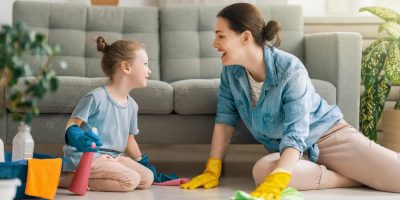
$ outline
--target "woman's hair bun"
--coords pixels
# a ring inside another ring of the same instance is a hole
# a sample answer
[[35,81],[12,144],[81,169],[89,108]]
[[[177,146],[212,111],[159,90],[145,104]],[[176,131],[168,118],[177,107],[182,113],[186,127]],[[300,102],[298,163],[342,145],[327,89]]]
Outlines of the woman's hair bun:
[[281,30],[281,26],[280,23],[274,20],[270,20],[267,24],[268,25],[264,26],[263,31],[264,40],[268,41],[272,41],[276,36],[276,38],[277,39],[274,45],[275,46],[279,45],[280,43],[279,31]]
[[98,36],[100,37],[97,37],[96,41],[97,43],[97,50],[100,52],[106,53],[109,46],[105,41],[105,40],[102,36]]

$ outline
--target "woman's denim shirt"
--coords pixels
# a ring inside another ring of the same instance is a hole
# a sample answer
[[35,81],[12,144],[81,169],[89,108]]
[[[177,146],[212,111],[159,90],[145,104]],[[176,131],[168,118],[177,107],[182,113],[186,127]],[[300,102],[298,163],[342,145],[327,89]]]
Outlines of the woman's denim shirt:
[[253,110],[251,103],[248,79],[244,67],[238,65],[224,66],[221,75],[221,80],[218,97],[217,112],[215,122],[229,125],[235,127],[238,120],[239,116],[257,141],[263,144],[268,151],[273,152],[281,152],[288,147],[292,147],[300,151],[301,156],[307,149],[310,161],[316,162],[319,155],[319,150],[315,142],[338,121],[344,117],[338,107],[330,105],[316,93],[309,77],[306,69],[300,60],[296,57],[290,54],[270,46],[264,47],[264,57],[266,68],[266,76],[260,98]]

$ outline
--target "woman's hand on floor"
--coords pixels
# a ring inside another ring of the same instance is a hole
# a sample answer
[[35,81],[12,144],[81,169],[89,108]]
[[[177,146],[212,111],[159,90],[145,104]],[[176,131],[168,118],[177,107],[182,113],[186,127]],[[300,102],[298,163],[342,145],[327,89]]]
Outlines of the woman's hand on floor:
[[201,186],[202,186],[206,189],[212,188],[217,186],[219,183],[219,178],[221,173],[222,165],[222,160],[218,159],[209,158],[206,165],[206,168],[203,173],[195,177],[190,181],[179,186],[183,189],[195,189]]
[[288,185],[291,178],[291,174],[287,172],[281,171],[277,172],[274,172],[267,176],[264,182],[257,187],[256,190],[251,193],[251,197],[263,198],[266,200],[277,200],[281,199],[282,193],[282,192]]

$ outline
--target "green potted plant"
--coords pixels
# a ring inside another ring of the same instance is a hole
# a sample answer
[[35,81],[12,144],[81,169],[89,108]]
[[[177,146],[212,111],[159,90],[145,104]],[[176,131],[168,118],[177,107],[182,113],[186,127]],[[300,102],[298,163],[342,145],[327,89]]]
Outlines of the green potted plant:
[[[384,106],[392,85],[393,84],[400,84],[400,14],[391,9],[383,7],[364,7],[359,9],[362,11],[367,11],[383,19],[384,21],[378,28],[378,32],[384,31],[388,34],[380,37],[363,51],[362,55],[361,74],[365,90],[361,96],[360,115],[360,128],[361,132],[372,140],[376,141],[377,137],[377,125],[383,112]],[[399,115],[400,115],[400,98],[399,98],[394,108]],[[400,120],[400,116],[397,122],[397,124]]]
[[[58,86],[58,80],[55,73],[50,66],[54,57],[61,49],[57,46],[53,47],[47,43],[45,35],[28,30],[27,27],[20,23],[16,23],[14,26],[6,25],[2,26],[0,33],[0,89],[5,91],[7,108],[13,117],[14,121],[21,122],[19,129],[24,132],[28,132],[28,135],[25,134],[23,138],[30,137],[30,125],[32,121],[32,117],[39,114],[38,102],[49,91],[55,91]],[[14,141],[22,142],[17,140],[13,140],[13,159],[14,161],[14,149],[18,149],[14,145]],[[33,152],[33,139],[31,147]],[[36,63],[34,66],[29,63]],[[65,62],[61,64],[65,67]],[[16,137],[20,134],[18,133]]]

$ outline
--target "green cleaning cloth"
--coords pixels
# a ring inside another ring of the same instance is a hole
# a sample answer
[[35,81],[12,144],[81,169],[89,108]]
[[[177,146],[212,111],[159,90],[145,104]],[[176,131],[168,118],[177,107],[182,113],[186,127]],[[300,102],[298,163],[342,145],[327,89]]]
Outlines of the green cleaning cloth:
[[[281,200],[303,200],[304,198],[302,193],[298,191],[295,188],[289,187],[282,191],[282,195]],[[230,200],[264,200],[263,198],[259,198],[251,197],[251,195],[245,192],[241,191],[237,191],[235,194],[235,196],[230,198]]]

